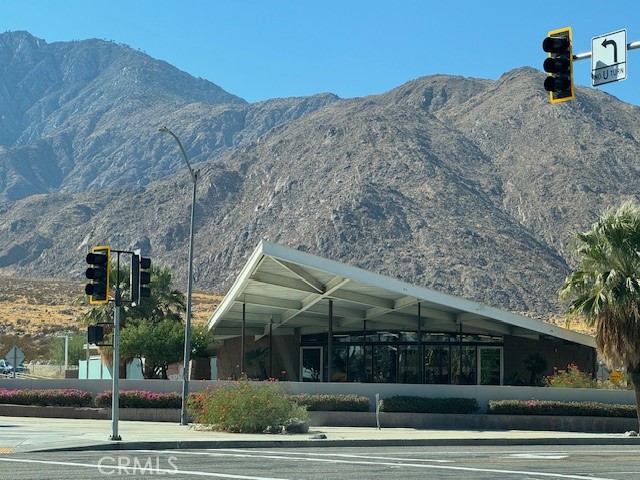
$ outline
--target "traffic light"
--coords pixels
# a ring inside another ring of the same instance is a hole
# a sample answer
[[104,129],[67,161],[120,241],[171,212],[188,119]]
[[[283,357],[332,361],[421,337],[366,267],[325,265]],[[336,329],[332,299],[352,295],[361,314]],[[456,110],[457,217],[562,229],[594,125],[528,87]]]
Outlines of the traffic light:
[[131,305],[135,306],[139,305],[141,298],[146,298],[150,297],[151,293],[150,289],[151,275],[150,271],[151,267],[151,258],[142,257],[140,250],[135,250],[132,256],[131,262],[130,277],[131,299]]
[[87,338],[88,340],[88,344],[95,344],[97,345],[104,341],[104,329],[102,325],[97,324],[93,325],[88,325],[88,334]]
[[544,82],[544,87],[550,94],[550,102],[555,103],[575,99],[573,80],[572,32],[570,27],[566,27],[561,29],[550,31],[544,40],[542,46],[543,50],[548,53],[548,58],[544,61],[543,68],[549,74]]
[[90,279],[91,283],[87,284],[85,288],[85,293],[90,296],[90,304],[106,304],[109,300],[108,294],[109,288],[110,260],[110,246],[94,246],[86,257],[86,262],[91,266],[85,271],[86,278]]

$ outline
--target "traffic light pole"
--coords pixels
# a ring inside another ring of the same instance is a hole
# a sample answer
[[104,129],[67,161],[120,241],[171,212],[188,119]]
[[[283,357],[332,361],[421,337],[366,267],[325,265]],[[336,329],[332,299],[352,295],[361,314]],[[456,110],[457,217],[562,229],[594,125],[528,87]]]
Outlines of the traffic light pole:
[[[112,433],[109,439],[113,441],[120,441],[121,438],[118,432],[119,410],[119,338],[120,324],[121,306],[122,302],[121,297],[121,293],[119,287],[119,277],[116,284],[114,316],[113,339],[113,353],[112,378],[113,382],[112,387]],[[119,276],[119,267],[118,274]]]

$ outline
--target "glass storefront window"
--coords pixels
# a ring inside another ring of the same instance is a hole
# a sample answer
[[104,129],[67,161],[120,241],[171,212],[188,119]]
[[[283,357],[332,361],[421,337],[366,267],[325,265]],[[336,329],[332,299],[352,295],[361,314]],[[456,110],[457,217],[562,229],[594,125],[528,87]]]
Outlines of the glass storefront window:
[[347,381],[347,347],[343,346],[335,347],[334,345],[333,349],[331,377],[331,382],[343,382]]
[[406,384],[420,383],[418,367],[419,366],[418,359],[418,345],[402,345],[398,347],[399,356],[398,354],[398,371],[399,373],[397,381],[400,383],[408,383]]
[[430,384],[450,384],[450,349],[448,345],[424,345],[424,379],[423,383]]
[[350,346],[348,349],[348,381],[357,382],[366,382],[365,371],[365,365],[364,348],[361,346]]
[[462,347],[458,346],[451,346],[452,384],[467,385],[474,385],[477,383],[476,379],[477,367],[476,346],[463,345]]
[[373,346],[372,373],[372,381],[375,383],[396,383],[397,379],[397,370],[398,350],[396,346],[383,345]]

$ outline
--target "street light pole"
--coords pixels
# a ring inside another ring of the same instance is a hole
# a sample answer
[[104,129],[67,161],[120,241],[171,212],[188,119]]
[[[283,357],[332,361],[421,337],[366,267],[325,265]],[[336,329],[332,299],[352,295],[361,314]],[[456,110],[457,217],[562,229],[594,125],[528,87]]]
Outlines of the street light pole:
[[191,348],[191,316],[193,273],[194,228],[195,207],[196,197],[197,177],[198,173],[192,169],[185,151],[178,137],[170,130],[166,127],[161,127],[158,132],[170,134],[177,143],[182,154],[192,179],[193,185],[191,209],[189,256],[187,293],[186,320],[184,350],[183,377],[182,394],[181,425],[188,425],[188,418],[187,407],[189,388],[189,368]]

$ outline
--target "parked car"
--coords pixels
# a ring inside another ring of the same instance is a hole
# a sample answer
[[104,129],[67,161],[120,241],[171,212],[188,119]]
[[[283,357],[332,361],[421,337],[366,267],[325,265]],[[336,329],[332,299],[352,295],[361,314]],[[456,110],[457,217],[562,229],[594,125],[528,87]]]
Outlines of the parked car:
[[29,371],[28,367],[26,367],[23,363],[12,368],[18,373],[28,373]]
[[8,374],[12,372],[13,371],[13,367],[6,360],[2,359],[0,359],[0,373],[3,374]]

